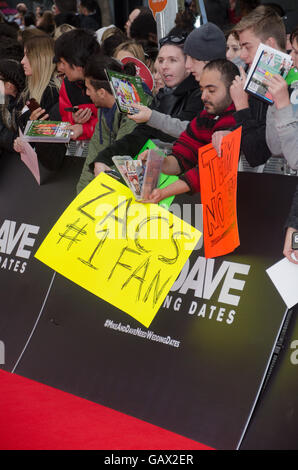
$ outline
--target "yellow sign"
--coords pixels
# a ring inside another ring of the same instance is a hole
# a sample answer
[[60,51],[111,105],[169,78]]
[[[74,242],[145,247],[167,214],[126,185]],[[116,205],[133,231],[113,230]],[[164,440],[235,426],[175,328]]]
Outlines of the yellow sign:
[[130,189],[102,172],[72,202],[62,215],[45,239],[35,255],[35,257],[72,281],[130,315],[148,328],[174,282],[201,236],[200,232],[171,213],[157,205],[136,202]]

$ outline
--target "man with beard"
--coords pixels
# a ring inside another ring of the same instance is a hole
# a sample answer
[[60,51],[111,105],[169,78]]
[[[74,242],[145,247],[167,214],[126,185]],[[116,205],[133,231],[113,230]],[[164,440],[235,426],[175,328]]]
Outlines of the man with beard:
[[[147,202],[156,203],[168,197],[187,192],[194,194],[200,191],[200,186],[198,164],[198,152],[199,148],[211,143],[213,133],[217,131],[230,130],[235,127],[236,123],[233,113],[236,111],[230,95],[230,87],[234,79],[239,73],[237,66],[225,59],[219,59],[211,61],[205,65],[200,78],[201,95],[204,105],[204,109],[197,117],[192,120],[187,128],[180,136],[174,145],[171,154],[164,159],[162,170],[163,174],[175,175],[179,175],[179,179],[165,188],[154,189],[149,197]],[[148,152],[144,152],[138,157],[143,160],[146,160]]]

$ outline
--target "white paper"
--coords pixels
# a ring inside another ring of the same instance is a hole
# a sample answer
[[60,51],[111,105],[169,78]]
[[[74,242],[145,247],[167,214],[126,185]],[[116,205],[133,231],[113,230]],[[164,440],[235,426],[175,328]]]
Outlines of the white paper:
[[290,262],[287,258],[283,258],[283,259],[272,266],[266,270],[266,271],[288,308],[291,308],[298,303],[298,265]]

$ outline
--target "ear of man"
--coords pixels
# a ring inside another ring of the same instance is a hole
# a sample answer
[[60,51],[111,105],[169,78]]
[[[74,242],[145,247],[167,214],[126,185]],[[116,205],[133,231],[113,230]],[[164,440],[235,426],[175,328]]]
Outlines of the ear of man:
[[270,47],[271,47],[278,50],[280,49],[275,38],[274,37],[270,37],[265,41],[263,42]]

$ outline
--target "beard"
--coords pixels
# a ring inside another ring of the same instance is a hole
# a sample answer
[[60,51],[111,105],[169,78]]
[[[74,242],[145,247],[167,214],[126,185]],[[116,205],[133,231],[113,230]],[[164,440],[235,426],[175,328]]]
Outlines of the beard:
[[228,92],[225,97],[218,103],[213,103],[209,101],[204,101],[204,106],[207,112],[210,114],[220,115],[221,114],[232,104],[232,100]]

